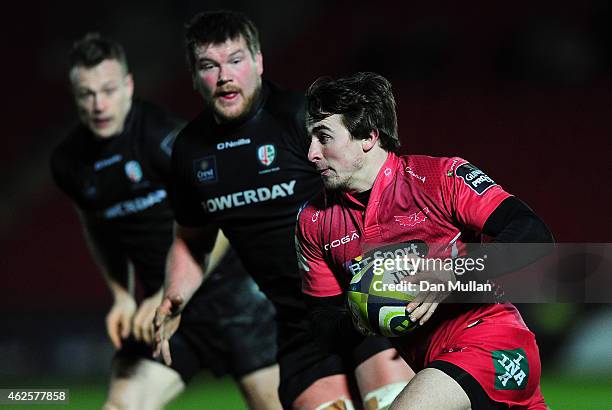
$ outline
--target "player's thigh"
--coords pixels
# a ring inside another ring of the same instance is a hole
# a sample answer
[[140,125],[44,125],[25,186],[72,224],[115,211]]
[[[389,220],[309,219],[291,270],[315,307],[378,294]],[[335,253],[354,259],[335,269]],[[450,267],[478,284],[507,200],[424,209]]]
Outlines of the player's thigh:
[[342,374],[335,374],[318,379],[301,393],[292,404],[292,410],[323,410],[342,409],[351,410],[353,409],[348,379],[346,375]]
[[391,405],[390,410],[410,410],[414,409],[425,410],[462,410],[471,408],[470,399],[457,381],[442,371],[434,368],[425,368],[416,374]]
[[174,370],[160,363],[146,358],[118,356],[113,361],[108,397],[104,409],[108,410],[139,409],[160,409],[182,391],[185,386],[179,374]]
[[339,401],[350,401],[351,392],[345,364],[340,356],[326,353],[309,337],[308,328],[308,323],[303,323],[304,332],[288,331],[289,327],[281,323],[280,330],[279,368],[280,374],[279,397],[284,408],[298,410],[314,410],[325,404],[333,403]]
[[391,348],[375,354],[360,364],[355,371],[355,376],[364,406],[366,410],[373,410],[387,407],[403,389],[414,376],[415,374],[405,361],[401,357],[395,349]]
[[362,395],[368,392],[386,385],[390,384],[403,382],[405,386],[412,378],[415,374],[408,364],[401,358],[395,349],[391,348],[380,352],[374,355],[357,366],[355,373],[359,389]]
[[241,391],[248,405],[251,410],[268,410],[282,409],[278,395],[279,373],[278,365],[273,365],[259,369],[241,377],[238,381]]

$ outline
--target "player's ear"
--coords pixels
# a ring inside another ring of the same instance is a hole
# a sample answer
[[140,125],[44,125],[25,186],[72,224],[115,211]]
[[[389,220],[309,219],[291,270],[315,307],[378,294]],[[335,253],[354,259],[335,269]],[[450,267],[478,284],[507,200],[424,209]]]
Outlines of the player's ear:
[[125,78],[125,83],[130,99],[133,95],[134,91],[134,84],[133,77],[131,73],[128,73]]
[[379,133],[378,130],[374,129],[372,130],[371,130],[368,137],[364,139],[362,139],[362,148],[364,152],[368,152],[369,151],[375,146],[378,141],[379,137]]
[[263,73],[263,56],[261,52],[257,52],[255,55],[255,61],[257,68],[257,74],[261,76]]

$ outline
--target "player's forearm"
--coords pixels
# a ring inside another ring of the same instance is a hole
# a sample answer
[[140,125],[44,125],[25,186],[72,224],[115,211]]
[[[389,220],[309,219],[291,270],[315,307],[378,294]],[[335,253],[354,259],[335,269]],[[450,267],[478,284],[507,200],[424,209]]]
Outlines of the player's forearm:
[[125,297],[134,298],[134,278],[132,272],[128,273],[125,277],[125,282],[121,282],[115,279],[113,275],[108,274],[107,272],[103,272],[103,276],[112,295],[114,300],[116,301],[122,298],[127,298]]
[[174,241],[170,249],[167,260],[165,284],[164,287],[164,296],[179,297],[183,302],[184,307],[202,283],[204,279],[202,267],[198,264],[192,255],[184,238],[177,236]]

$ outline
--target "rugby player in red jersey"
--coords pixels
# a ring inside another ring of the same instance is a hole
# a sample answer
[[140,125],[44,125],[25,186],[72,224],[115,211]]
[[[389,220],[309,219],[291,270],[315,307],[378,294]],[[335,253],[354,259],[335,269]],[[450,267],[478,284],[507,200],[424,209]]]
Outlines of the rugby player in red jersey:
[[[328,346],[340,350],[349,346],[355,333],[346,306],[345,294],[352,275],[351,267],[364,256],[364,249],[403,244],[417,249],[422,257],[457,258],[478,256],[467,252],[467,243],[476,242],[482,233],[493,238],[493,243],[498,244],[496,258],[503,258],[505,243],[552,243],[552,235],[542,221],[522,202],[507,192],[478,168],[461,158],[439,158],[416,155],[399,156],[395,153],[400,145],[397,130],[396,107],[390,84],[383,76],[372,73],[359,73],[352,76],[335,80],[327,78],[316,81],[308,90],[306,119],[310,143],[308,156],[320,172],[325,189],[302,209],[298,219],[296,238],[305,294],[310,308],[312,322],[318,327],[317,333]],[[417,373],[390,407],[397,409],[546,408],[540,389],[540,359],[534,334],[525,325],[517,309],[511,303],[441,303],[446,293],[423,291],[406,308],[410,320],[421,325],[409,335],[391,339],[405,359]],[[472,277],[481,281],[501,273],[487,268]],[[519,265],[526,261],[516,260],[508,263]]]

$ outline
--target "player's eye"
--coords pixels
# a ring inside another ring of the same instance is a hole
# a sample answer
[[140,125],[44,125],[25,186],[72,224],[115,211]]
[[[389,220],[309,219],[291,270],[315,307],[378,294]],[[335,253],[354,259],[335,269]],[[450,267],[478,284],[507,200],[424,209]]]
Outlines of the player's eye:
[[235,58],[231,60],[232,65],[233,64],[237,64],[241,62],[242,60],[242,58]]
[[201,63],[199,66],[199,70],[204,71],[212,70],[215,66],[214,64],[210,63]]
[[332,138],[332,137],[327,134],[319,134],[318,137],[319,142],[324,145],[329,142]]
[[81,101],[84,101],[88,99],[93,97],[94,93],[90,92],[92,91],[81,90],[76,93],[77,99]]
[[110,96],[115,93],[115,91],[118,89],[115,87],[111,87],[103,89],[104,94],[108,96]]

